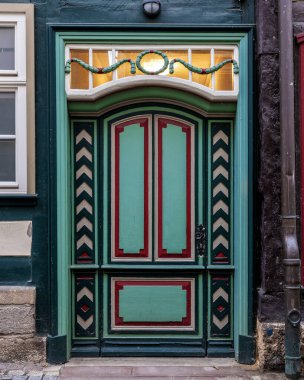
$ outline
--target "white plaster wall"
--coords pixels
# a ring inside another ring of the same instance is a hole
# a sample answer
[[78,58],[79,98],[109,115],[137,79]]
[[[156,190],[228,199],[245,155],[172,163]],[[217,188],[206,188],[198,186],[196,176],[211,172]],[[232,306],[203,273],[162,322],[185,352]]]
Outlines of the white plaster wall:
[[31,256],[32,236],[32,221],[12,221],[10,222],[0,222],[0,256]]

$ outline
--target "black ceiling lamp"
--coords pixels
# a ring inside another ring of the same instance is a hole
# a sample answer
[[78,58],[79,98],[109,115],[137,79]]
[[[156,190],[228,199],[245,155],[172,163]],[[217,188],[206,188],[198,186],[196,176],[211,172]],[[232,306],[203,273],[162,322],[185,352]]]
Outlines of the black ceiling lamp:
[[144,12],[148,17],[153,18],[157,16],[160,13],[161,9],[161,4],[160,0],[143,0],[143,8]]

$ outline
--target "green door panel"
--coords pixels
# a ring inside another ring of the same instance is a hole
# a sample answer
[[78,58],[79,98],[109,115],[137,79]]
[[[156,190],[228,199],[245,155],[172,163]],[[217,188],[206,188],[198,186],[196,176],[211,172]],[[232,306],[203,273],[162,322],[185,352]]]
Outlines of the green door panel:
[[178,321],[182,323],[182,319],[186,317],[187,310],[186,309],[186,290],[183,290],[181,286],[126,286],[120,291],[119,314],[125,322],[174,322]]
[[167,253],[182,253],[182,250],[186,248],[186,230],[187,226],[186,213],[186,135],[179,126],[169,124],[166,128],[162,128],[162,142],[163,172],[162,181],[163,211],[163,238],[162,244],[163,248],[167,250]]
[[144,129],[138,123],[127,126],[119,135],[119,154],[120,158],[119,165],[119,247],[129,253],[136,253],[144,248],[144,159]]
[[148,273],[136,275],[126,271],[124,275],[104,273],[103,286],[104,292],[103,305],[104,309],[103,318],[103,337],[108,338],[151,338],[155,339],[172,338],[203,338],[204,305],[206,293],[204,289],[205,284],[203,275],[199,274],[179,275],[172,271],[167,274]]

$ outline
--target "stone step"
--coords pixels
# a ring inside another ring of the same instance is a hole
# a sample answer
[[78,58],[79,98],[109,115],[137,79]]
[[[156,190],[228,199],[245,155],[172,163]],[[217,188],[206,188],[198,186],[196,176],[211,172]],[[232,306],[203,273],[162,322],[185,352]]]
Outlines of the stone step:
[[246,366],[238,364],[234,359],[228,358],[154,358],[151,357],[133,358],[116,357],[109,358],[73,358],[61,368],[59,379],[64,380],[139,380],[143,379],[148,380],[209,380],[213,379],[226,380],[284,380],[284,374],[265,374],[261,375],[257,366]]
[[149,380],[172,379],[207,380],[219,378],[239,379],[252,379],[252,377],[257,375],[257,371],[250,371],[236,367],[217,368],[208,366],[148,366],[117,366],[66,366],[62,368],[60,375],[60,379],[65,380],[71,379],[75,380],[86,379],[94,380],[100,379],[104,380],[109,379],[122,379],[126,380],[131,379],[145,379]]
[[212,380],[210,379],[219,380],[261,380],[262,378],[258,376],[258,377],[231,376],[219,377],[220,376],[212,377],[186,377],[180,376],[162,377],[156,376],[158,377],[145,377],[147,376],[141,377],[124,377],[126,376],[118,377],[117,376],[111,377],[103,377],[105,376],[97,377],[85,377],[87,378],[81,377],[76,377],[72,376],[74,377],[61,377],[58,379],[71,380],[85,380],[83,379],[90,380]]

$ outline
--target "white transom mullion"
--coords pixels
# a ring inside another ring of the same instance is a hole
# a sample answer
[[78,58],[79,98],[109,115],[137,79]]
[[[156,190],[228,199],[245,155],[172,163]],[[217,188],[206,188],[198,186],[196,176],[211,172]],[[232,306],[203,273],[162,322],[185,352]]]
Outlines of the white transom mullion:
[[[188,50],[188,60],[189,64],[193,65],[192,64],[192,52],[190,48]],[[192,83],[192,71],[188,70],[189,75],[189,79]]]
[[[215,62],[215,58],[214,53],[215,51],[213,47],[211,50],[211,67],[214,66]],[[215,90],[215,73],[212,73],[211,76],[212,85],[211,87],[214,92]]]
[[[89,65],[92,66],[93,66],[93,49],[91,48],[89,48]],[[91,90],[93,87],[93,74],[90,70],[89,72],[89,89]]]
[[[114,49],[112,49],[112,64],[116,63],[116,50]],[[117,69],[112,72],[113,74],[113,81],[116,81],[118,78],[118,71]]]

